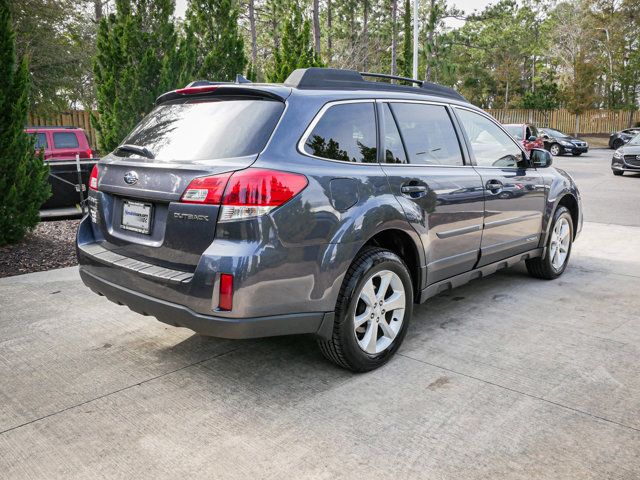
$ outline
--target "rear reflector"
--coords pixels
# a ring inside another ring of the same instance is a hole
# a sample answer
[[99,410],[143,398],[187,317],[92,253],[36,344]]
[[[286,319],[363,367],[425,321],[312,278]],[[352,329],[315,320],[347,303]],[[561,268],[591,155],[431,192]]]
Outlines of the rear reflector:
[[94,165],[90,174],[89,181],[89,188],[96,191],[98,190],[98,169],[97,165],[98,164]]
[[218,204],[222,206],[219,221],[223,222],[251,218],[263,215],[288,201],[303,190],[309,184],[305,175],[274,170],[258,169],[249,168],[244,170],[205,177],[200,177],[193,180],[186,189],[181,199],[182,203],[213,204]]
[[216,90],[218,86],[204,85],[206,86],[187,87],[180,89],[175,90],[175,93],[186,95],[190,95],[206,93],[212,92]]
[[219,309],[228,311],[232,310],[233,304],[233,275],[229,274],[220,274],[219,301]]

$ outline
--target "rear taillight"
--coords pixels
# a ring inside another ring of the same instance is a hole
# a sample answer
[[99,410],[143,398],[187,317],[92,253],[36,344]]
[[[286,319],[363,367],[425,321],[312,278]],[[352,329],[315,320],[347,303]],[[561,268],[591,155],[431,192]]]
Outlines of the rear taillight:
[[91,149],[87,149],[84,153],[84,158],[91,159],[93,158],[93,154]]
[[190,183],[181,199],[184,203],[218,204],[222,206],[219,221],[222,222],[245,219],[260,216],[285,203],[303,190],[309,183],[304,175],[274,170],[256,169],[249,169],[213,176],[196,178]]
[[219,221],[224,222],[260,216],[285,203],[303,190],[309,183],[304,175],[273,170],[247,169],[233,173],[230,179],[224,193]]
[[213,204],[217,205],[221,203],[222,196],[228,181],[233,172],[229,172],[223,174],[205,177],[200,177],[193,179],[180,199],[184,203],[209,204]]
[[98,190],[98,169],[97,165],[94,165],[91,172],[89,179],[89,188],[96,191]]

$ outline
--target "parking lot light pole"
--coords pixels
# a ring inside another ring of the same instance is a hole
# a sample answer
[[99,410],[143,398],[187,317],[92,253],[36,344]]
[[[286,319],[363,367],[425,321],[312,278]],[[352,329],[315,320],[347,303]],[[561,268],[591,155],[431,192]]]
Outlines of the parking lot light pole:
[[[418,78],[418,38],[419,34],[418,21],[418,14],[419,0],[414,0],[413,29],[413,78],[416,79]],[[415,85],[418,86],[418,84]]]

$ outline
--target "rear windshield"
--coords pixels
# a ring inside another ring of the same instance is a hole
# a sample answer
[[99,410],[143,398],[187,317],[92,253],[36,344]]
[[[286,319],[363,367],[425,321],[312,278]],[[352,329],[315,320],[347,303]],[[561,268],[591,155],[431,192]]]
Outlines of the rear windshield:
[[[160,105],[139,123],[133,131],[122,143],[145,147],[152,153],[157,161],[181,161],[229,158],[257,154],[264,148],[284,109],[283,102],[260,99],[209,100]],[[133,157],[137,155],[120,150],[117,155]]]
[[519,140],[523,140],[523,129],[521,125],[503,125],[508,132],[517,139]]

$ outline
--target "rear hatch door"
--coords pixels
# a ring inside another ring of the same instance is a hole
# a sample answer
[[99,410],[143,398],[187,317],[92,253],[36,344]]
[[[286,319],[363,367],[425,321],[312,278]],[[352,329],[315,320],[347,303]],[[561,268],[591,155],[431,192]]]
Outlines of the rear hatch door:
[[254,162],[267,143],[284,110],[284,102],[259,96],[225,95],[191,98],[180,98],[157,106],[121,144],[136,146],[136,149],[119,148],[99,162],[98,191],[95,196],[96,222],[92,225],[97,238],[106,241],[106,247],[122,255],[165,267],[193,271],[203,251],[213,242],[219,206],[214,204],[181,203],[181,198],[191,181],[198,177],[217,175],[247,168]]

